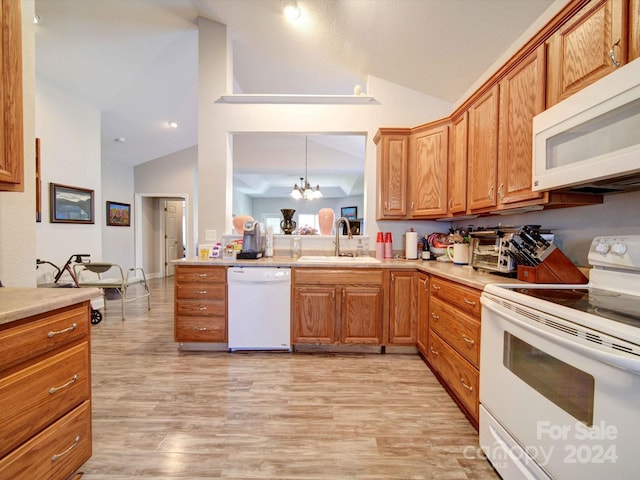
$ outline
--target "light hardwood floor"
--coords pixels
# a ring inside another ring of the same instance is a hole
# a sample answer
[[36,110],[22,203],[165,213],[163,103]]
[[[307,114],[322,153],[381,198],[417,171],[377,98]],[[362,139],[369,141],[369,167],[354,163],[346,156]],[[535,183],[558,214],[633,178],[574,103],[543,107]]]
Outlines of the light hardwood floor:
[[420,358],[416,355],[265,353],[180,353],[173,339],[173,280],[155,279],[150,281],[152,310],[147,312],[145,299],[127,304],[127,320],[120,321],[118,302],[108,301],[109,309],[100,324],[92,326],[93,456],[82,468],[82,480],[169,479],[499,479],[479,450],[477,434]]

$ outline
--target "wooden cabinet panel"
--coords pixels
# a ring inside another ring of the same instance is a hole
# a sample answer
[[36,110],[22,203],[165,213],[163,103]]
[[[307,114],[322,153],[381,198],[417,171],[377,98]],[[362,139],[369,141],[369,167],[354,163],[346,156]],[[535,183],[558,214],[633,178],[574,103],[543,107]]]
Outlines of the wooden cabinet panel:
[[629,20],[628,24],[629,26],[628,39],[629,37],[628,56],[629,62],[640,57],[640,0],[630,0],[629,7]]
[[175,270],[174,299],[174,339],[178,342],[227,342],[227,288],[226,279],[227,271],[226,267],[206,265],[178,265]]
[[377,145],[377,164],[378,196],[377,219],[396,218],[404,218],[407,214],[407,199],[408,149],[409,137],[408,133],[396,134],[389,134],[379,133],[374,140]]
[[389,319],[389,344],[402,345],[415,345],[417,340],[416,302],[417,284],[417,273],[404,271],[390,271],[390,288],[391,292],[390,296]]
[[24,191],[24,159],[23,126],[22,72],[21,29],[22,21],[20,0],[2,0],[0,7],[0,59],[1,82],[0,89],[0,153],[0,191]]
[[336,301],[336,289],[331,287],[303,286],[294,287],[292,334],[292,343],[331,344],[336,343],[336,326],[337,322]]
[[499,86],[495,85],[471,105],[468,111],[469,119],[468,144],[468,169],[467,194],[468,208],[471,212],[497,206],[496,182],[497,178],[498,129]]
[[0,444],[0,456],[4,455],[52,423],[63,414],[69,411],[90,397],[89,370],[89,344],[85,342],[80,344],[4,378],[0,378],[0,403],[3,407],[0,411],[0,438],[5,439]]
[[465,315],[458,311],[453,307],[437,298],[432,298],[430,306],[431,317],[430,320],[430,328],[437,333],[467,360],[476,367],[479,367],[480,323],[480,322],[469,316]]
[[425,356],[427,355],[429,328],[429,276],[419,271],[418,276],[417,309],[417,347]]
[[372,344],[377,345],[381,343],[382,333],[382,318],[381,314],[383,307],[383,290],[379,287],[346,287],[341,290],[341,327],[340,342],[346,344]]
[[431,298],[439,298],[454,305],[461,310],[479,318],[481,313],[480,295],[480,291],[436,277],[432,277],[430,290]]
[[468,112],[466,111],[452,119],[449,138],[448,177],[448,214],[453,215],[466,213],[467,205],[467,154]]
[[547,102],[547,107],[553,105],[606,75],[622,64],[626,63],[627,53],[627,0],[593,0],[556,31],[548,41],[549,64]]
[[74,471],[91,457],[92,452],[91,425],[91,402],[86,401],[38,435],[25,443],[0,460],[0,478],[7,479],[68,479]]
[[500,83],[499,147],[498,160],[498,202],[500,206],[510,206],[514,203],[544,198],[544,192],[532,192],[532,167],[533,117],[545,109],[545,52],[544,45],[541,46],[518,64]]
[[432,330],[429,339],[429,346],[428,359],[431,364],[454,393],[456,397],[475,421],[477,426],[479,411],[479,373],[477,369],[470,364],[444,341]]
[[409,178],[410,216],[414,218],[421,218],[447,215],[447,178],[448,156],[448,124],[432,126],[414,134],[410,138],[409,149]]

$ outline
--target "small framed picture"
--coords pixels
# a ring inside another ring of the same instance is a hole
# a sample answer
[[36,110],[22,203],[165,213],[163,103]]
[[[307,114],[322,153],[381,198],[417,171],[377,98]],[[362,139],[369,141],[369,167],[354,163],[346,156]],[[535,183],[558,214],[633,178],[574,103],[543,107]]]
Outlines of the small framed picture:
[[94,224],[94,190],[87,189],[50,183],[50,223],[67,223]]
[[353,220],[357,219],[357,207],[355,206],[351,206],[349,207],[341,207],[341,216],[346,218],[349,220]]
[[106,222],[108,226],[130,226],[130,221],[131,215],[130,208],[130,204],[121,203],[117,202],[107,201],[106,204]]

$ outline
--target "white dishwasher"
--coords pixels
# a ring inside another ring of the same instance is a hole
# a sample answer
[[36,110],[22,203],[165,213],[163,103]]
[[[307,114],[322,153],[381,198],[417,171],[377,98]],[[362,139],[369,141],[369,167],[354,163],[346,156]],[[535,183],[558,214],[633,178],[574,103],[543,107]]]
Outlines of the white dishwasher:
[[228,346],[231,351],[242,350],[291,350],[290,335],[290,305],[291,269],[286,267],[229,267],[228,272]]

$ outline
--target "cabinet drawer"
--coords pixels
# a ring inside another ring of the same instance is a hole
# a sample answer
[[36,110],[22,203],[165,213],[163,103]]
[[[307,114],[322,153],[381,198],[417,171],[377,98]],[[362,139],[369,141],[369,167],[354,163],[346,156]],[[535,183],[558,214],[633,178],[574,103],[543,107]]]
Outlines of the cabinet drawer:
[[3,407],[0,411],[0,438],[5,439],[0,445],[0,456],[5,454],[81,403],[89,398],[90,389],[89,368],[89,347],[87,341],[19,371],[0,380],[0,403]]
[[201,317],[177,316],[175,322],[175,340],[179,342],[226,342],[226,321],[224,316],[216,317]]
[[430,327],[437,333],[465,358],[478,368],[479,362],[480,322],[469,316],[460,312],[455,308],[449,304],[443,302],[437,298],[432,298],[430,305]]
[[307,268],[293,268],[293,284],[318,285],[329,285],[334,286],[338,284],[345,285],[359,284],[376,285],[383,285],[384,279],[383,274],[383,270],[375,269],[335,269],[323,268],[319,269]]
[[91,405],[89,400],[84,403],[39,434],[0,460],[0,478],[16,480],[38,480],[61,479],[69,478],[71,474],[90,458],[92,452],[91,433]]
[[176,286],[176,299],[180,300],[185,299],[199,299],[222,300],[226,300],[226,286],[222,284],[204,284],[202,285],[180,285]]
[[226,302],[223,300],[210,300],[204,301],[188,300],[184,300],[176,303],[176,315],[181,316],[210,316],[215,315],[222,316],[226,316]]
[[479,371],[470,364],[443,341],[432,329],[429,339],[428,359],[435,370],[440,374],[442,378],[453,391],[458,399],[465,407],[475,420],[478,421],[479,398],[478,394],[479,386]]
[[463,311],[479,317],[481,313],[480,295],[480,291],[432,276],[430,290],[431,298],[439,298],[452,304],[459,308]]
[[53,313],[34,321],[0,331],[0,371],[17,364],[54,350],[60,347],[86,338],[88,334],[89,318],[89,302]]
[[226,267],[196,266],[178,266],[176,270],[176,283],[191,283],[195,282],[202,283],[226,283]]

